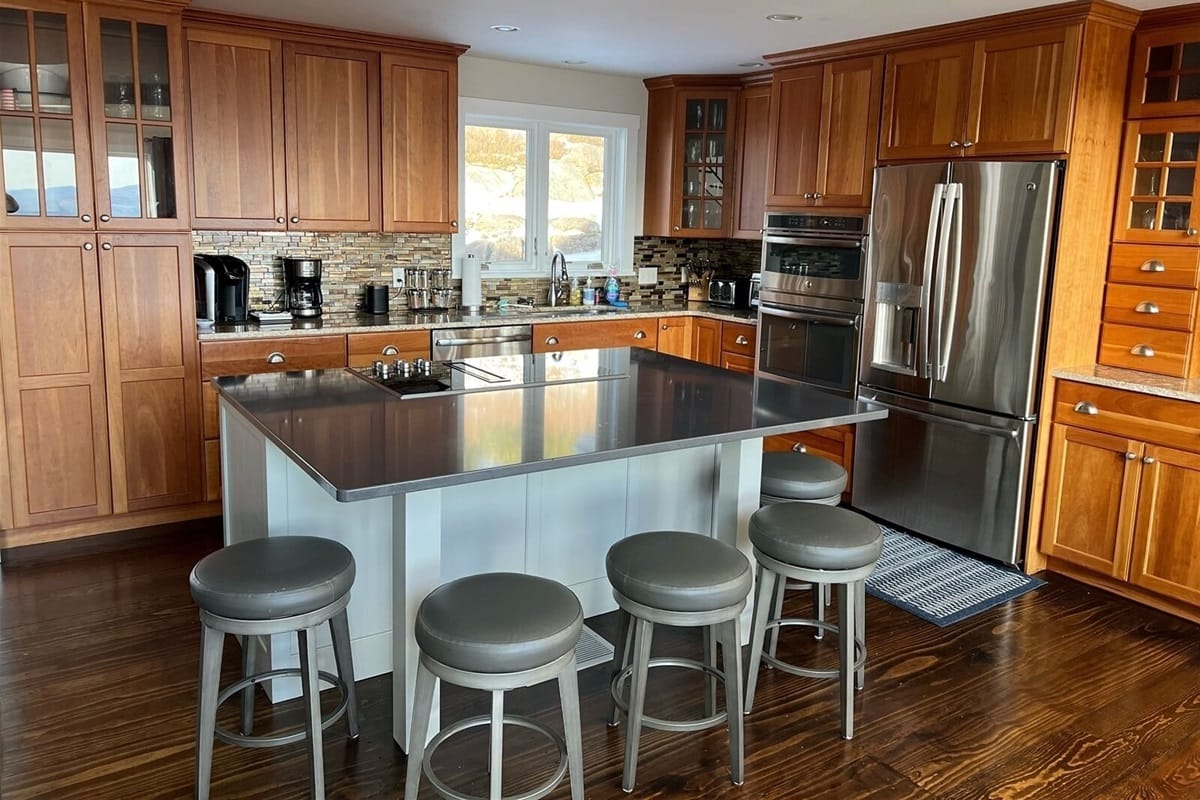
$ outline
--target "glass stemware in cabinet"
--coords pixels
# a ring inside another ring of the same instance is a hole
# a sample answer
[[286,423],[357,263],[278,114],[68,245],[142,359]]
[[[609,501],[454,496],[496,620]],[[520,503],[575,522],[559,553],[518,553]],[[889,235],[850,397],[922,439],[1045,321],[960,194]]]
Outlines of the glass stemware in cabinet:
[[138,71],[142,119],[166,121],[171,120],[169,71],[167,31],[164,26],[145,23],[139,23],[137,27],[138,59]]

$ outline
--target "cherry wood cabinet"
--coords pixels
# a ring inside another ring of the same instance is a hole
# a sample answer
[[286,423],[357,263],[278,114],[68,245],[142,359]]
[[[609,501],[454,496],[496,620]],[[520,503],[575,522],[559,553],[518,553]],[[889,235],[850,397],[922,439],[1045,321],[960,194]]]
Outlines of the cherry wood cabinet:
[[1130,83],[1128,115],[1130,119],[1200,114],[1200,23],[1195,23],[1194,11],[1191,17],[1193,24],[1174,24],[1140,31],[1135,35]]
[[191,115],[193,225],[198,229],[233,230],[282,230],[287,229],[284,150],[282,42],[271,37],[233,31],[189,27],[186,31],[188,63],[188,93]]
[[1080,45],[1080,25],[1070,25],[993,36],[971,42],[907,50],[889,55],[885,70],[880,160],[1064,153],[1068,148]]
[[1200,117],[1173,118],[1130,121],[1126,128],[1113,235],[1114,240],[1121,242],[1139,242],[1176,245],[1196,245],[1200,244],[1200,165]]
[[458,229],[458,84],[456,59],[385,53],[382,58],[382,123],[383,225],[385,231],[402,231],[456,233]]
[[692,340],[693,318],[689,316],[673,316],[658,318],[657,352],[664,353],[688,359],[693,359]]
[[1198,521],[1200,517],[1200,454],[1147,444],[1143,453],[1141,485],[1139,489],[1130,580],[1134,585],[1200,606],[1200,562],[1195,558]]
[[284,42],[283,51],[285,148],[288,223],[291,228],[320,231],[376,231],[381,229],[381,197],[379,53],[304,43]]
[[764,220],[770,131],[771,88],[769,84],[749,86],[741,90],[738,104],[736,146],[737,186],[734,204],[731,236],[735,238],[761,239]]
[[583,349],[618,347],[641,347],[653,350],[657,348],[657,319],[621,319],[614,320],[542,323],[533,325],[533,353],[541,353]]
[[356,333],[347,335],[347,347],[348,363],[350,367],[370,367],[376,360],[391,361],[397,359],[411,360],[419,358],[427,359],[431,358],[431,335],[428,329],[379,333]]
[[693,323],[692,359],[715,366],[721,364],[721,345],[722,325],[720,321],[702,317],[695,317]]
[[772,86],[767,205],[774,208],[866,208],[870,205],[879,127],[879,106],[882,81],[882,58],[872,57],[781,69],[776,73]]

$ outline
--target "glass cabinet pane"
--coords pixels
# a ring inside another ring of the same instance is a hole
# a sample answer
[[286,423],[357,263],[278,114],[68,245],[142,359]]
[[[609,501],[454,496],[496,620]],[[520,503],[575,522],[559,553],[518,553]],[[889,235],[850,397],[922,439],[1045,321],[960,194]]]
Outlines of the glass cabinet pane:
[[171,117],[170,108],[170,89],[169,66],[167,43],[167,31],[164,26],[140,23],[137,28],[138,58],[138,74],[140,82],[141,115],[143,119],[168,121]]
[[687,130],[700,130],[704,129],[706,116],[705,109],[706,105],[704,100],[692,99],[686,101],[685,112],[685,126]]
[[104,113],[106,117],[132,119],[136,116],[132,43],[132,26],[127,20],[101,19],[100,24],[100,38],[102,73],[104,92]]
[[1176,45],[1166,45],[1162,46],[1151,47],[1149,51],[1148,64],[1148,70],[1153,71],[1167,71],[1173,68],[1175,61]]
[[28,16],[25,11],[8,8],[0,8],[0,53],[4,53],[0,60],[0,110],[32,110],[31,62],[29,50]]
[[698,196],[701,192],[702,185],[701,170],[699,167],[690,166],[685,169],[685,174],[683,192],[684,196]]
[[173,166],[173,149],[172,128],[163,126],[148,126],[143,127],[143,156],[147,218],[175,218],[176,212]]
[[2,151],[6,201],[10,198],[13,202],[8,204],[9,209],[14,202],[18,208],[8,211],[9,215],[24,216],[39,216],[41,208],[33,120],[27,117],[0,117],[0,144]]
[[138,154],[138,129],[135,124],[117,123],[106,123],[107,157],[111,213],[112,217],[129,218],[137,218],[142,216],[141,188]]
[[707,137],[706,146],[706,154],[705,159],[707,163],[714,164],[718,164],[723,163],[725,155],[726,136],[723,134],[711,134]]
[[703,136],[699,134],[689,134],[685,136],[684,149],[684,158],[686,163],[697,163],[702,161],[703,157]]
[[1139,196],[1153,196],[1158,195],[1158,191],[1161,184],[1161,174],[1162,170],[1159,168],[1148,168],[1140,167],[1135,169],[1134,186],[1133,194]]
[[1194,132],[1181,132],[1172,134],[1172,142],[1169,160],[1173,162],[1182,162],[1197,161],[1197,155],[1200,148],[1200,133]]
[[1200,74],[1180,75],[1179,79],[1176,99],[1180,101],[1200,99]]
[[1134,202],[1131,207],[1131,211],[1129,227],[1135,229],[1152,230],[1156,230],[1156,219],[1157,203]]
[[723,196],[724,179],[723,174],[723,168],[719,167],[713,167],[705,169],[704,192],[705,195],[711,197],[719,197]]
[[722,227],[722,206],[720,201],[710,200],[704,201],[704,217],[703,221],[705,229],[718,229]]
[[38,12],[34,14],[35,52],[37,71],[38,96],[37,101],[38,110],[43,113],[70,114],[72,109],[70,90],[69,57],[67,38],[66,19],[64,15]]
[[1144,98],[1144,102],[1150,103],[1167,102],[1171,101],[1173,79],[1169,76],[1154,76],[1146,79]]
[[1168,169],[1165,195],[1171,196],[1192,196],[1195,181],[1196,168],[1192,167],[1173,167]]
[[1158,133],[1160,134],[1147,134],[1139,137],[1139,142],[1137,162],[1158,162],[1162,161],[1165,153],[1166,141],[1166,134]]
[[1200,42],[1190,42],[1183,44],[1182,50],[1182,56],[1180,65],[1182,69],[1200,69]]
[[1191,204],[1184,202],[1168,202],[1164,204],[1161,230],[1171,230],[1182,231],[1189,227],[1191,208]]
[[713,100],[709,102],[708,129],[714,131],[725,131],[727,120],[727,101],[723,100]]
[[75,148],[72,121],[65,119],[41,118],[42,171],[45,194],[46,215],[50,217],[73,217],[79,214]]
[[699,227],[699,201],[692,199],[687,199],[682,203],[681,222],[681,227],[687,229],[694,229]]

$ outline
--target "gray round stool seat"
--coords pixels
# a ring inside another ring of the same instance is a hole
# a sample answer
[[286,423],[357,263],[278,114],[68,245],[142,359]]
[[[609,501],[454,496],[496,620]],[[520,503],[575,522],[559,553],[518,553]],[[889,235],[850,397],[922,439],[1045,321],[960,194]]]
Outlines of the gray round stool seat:
[[428,595],[420,605],[416,619],[415,638],[423,653],[448,666],[472,672],[489,673],[517,672],[545,665],[564,655],[577,644],[583,625],[583,612],[576,595],[568,588],[554,581],[534,576],[514,573],[491,573],[465,577],[440,586]]
[[765,506],[752,516],[749,526],[749,536],[754,547],[772,558],[789,564],[820,570],[848,570],[866,566],[877,561],[881,553],[883,538],[879,525],[859,514],[843,508],[799,502]]
[[715,539],[693,533],[668,531],[642,533],[626,538],[610,547],[606,559],[607,574],[613,589],[621,595],[645,606],[668,611],[697,612],[724,608],[744,600],[752,587],[753,575],[748,559],[737,550]]
[[305,614],[329,605],[350,591],[355,577],[355,563],[349,550],[340,543],[323,538],[306,536],[287,536],[251,540],[218,550],[202,559],[193,569],[190,576],[191,594],[198,607],[214,615],[235,619],[256,620],[280,619]]
[[761,493],[772,498],[807,501],[839,497],[845,489],[848,479],[847,470],[831,460],[807,453],[785,451],[764,453],[762,460]]

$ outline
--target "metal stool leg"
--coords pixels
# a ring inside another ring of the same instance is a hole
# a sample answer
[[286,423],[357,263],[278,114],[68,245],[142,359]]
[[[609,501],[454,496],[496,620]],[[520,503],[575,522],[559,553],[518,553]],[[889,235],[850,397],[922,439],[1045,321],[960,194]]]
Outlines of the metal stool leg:
[[[703,631],[704,664],[715,669],[717,665],[717,638],[714,634],[712,626],[704,626]],[[711,675],[705,673],[705,716],[712,716],[716,711],[717,688],[717,679]]]
[[416,800],[418,794],[423,761],[436,681],[436,677],[424,664],[418,662],[413,709],[413,718],[410,731],[404,796],[404,800]]
[[639,741],[644,705],[653,627],[653,623],[643,619],[635,619],[633,666],[626,735],[625,761],[622,784],[623,791],[631,792],[635,783]]
[[854,709],[855,691],[854,687],[855,659],[855,630],[857,590],[852,584],[839,584],[839,598],[838,609],[839,625],[838,636],[839,658],[839,691],[841,710],[841,732],[844,739],[852,739],[854,734]]
[[750,640],[751,646],[745,690],[744,712],[748,714],[752,710],[758,674],[761,663],[765,637],[765,629],[769,616],[776,580],[783,584],[783,579],[760,564],[757,569],[757,589],[753,615]]
[[346,611],[343,610],[330,619],[330,626],[337,673],[346,685],[346,695],[347,705],[346,716],[348,732],[351,739],[357,739],[359,735],[356,691],[351,642]]
[[306,712],[305,721],[305,729],[309,747],[308,753],[310,770],[312,795],[315,800],[324,800],[323,736],[320,703],[320,689],[317,665],[315,629],[302,629],[297,632],[299,642],[301,678]]
[[726,697],[726,708],[729,732],[730,761],[732,782],[736,785],[742,785],[744,778],[744,725],[742,707],[740,623],[738,618],[717,625],[721,642],[723,669]]
[[584,800],[584,790],[581,721],[581,715],[579,702],[576,659],[573,655],[564,671],[559,674],[558,680],[568,759],[568,767],[572,800]]
[[[772,608],[772,613],[769,618],[773,620],[782,618],[787,581],[784,577],[778,580]],[[776,656],[777,652],[778,639],[780,634],[780,628],[773,628],[770,633],[770,641],[768,652],[772,657]]]
[[502,800],[502,779],[504,690],[493,690],[492,695],[492,707],[490,729],[490,742],[489,765],[490,779],[489,800]]
[[197,800],[208,800],[210,792],[210,783],[215,735],[217,706],[224,639],[224,633],[202,624],[202,650],[200,684],[198,701],[197,750],[195,785]]
[[[815,614],[815,619],[819,622],[826,622],[826,608],[829,604],[830,597],[831,593],[828,584],[812,584],[813,603]],[[814,638],[818,639],[824,639],[824,630],[818,626]]]
[[856,585],[856,599],[855,608],[856,612],[855,629],[856,636],[861,643],[861,652],[862,664],[856,672],[855,687],[860,690],[864,688],[865,682],[865,667],[867,656],[865,625],[865,581],[858,581]]
[[[623,609],[618,609],[618,632],[615,640],[610,682],[625,668],[632,653],[630,638],[634,629],[631,615]],[[610,712],[608,720],[609,726],[616,726],[619,722],[620,711],[614,700],[610,699]]]
[[[241,725],[241,731],[243,735],[252,735],[255,697],[255,684],[250,684],[242,692]],[[242,638],[242,677],[248,677],[255,674],[255,657],[258,644],[258,637],[246,634]]]

